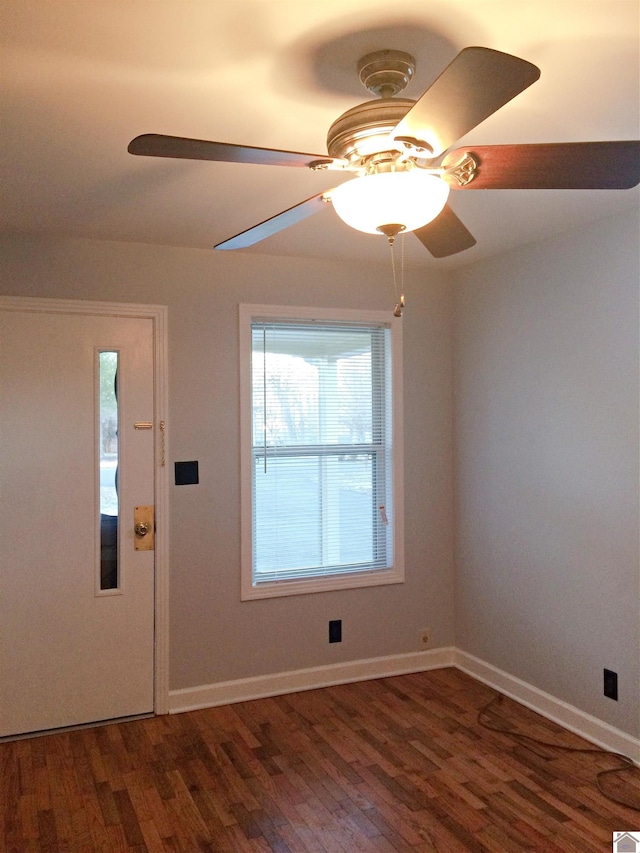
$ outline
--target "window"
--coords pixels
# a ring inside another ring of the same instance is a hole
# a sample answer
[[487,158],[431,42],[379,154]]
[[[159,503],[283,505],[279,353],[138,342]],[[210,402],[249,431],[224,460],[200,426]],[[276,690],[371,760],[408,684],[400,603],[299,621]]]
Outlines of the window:
[[118,375],[119,355],[118,351],[98,351],[98,390],[99,443],[97,458],[100,488],[99,497],[100,533],[100,591],[117,590],[119,585],[118,545],[119,509],[118,486]]
[[242,472],[242,599],[246,599],[403,582],[403,563],[401,383],[401,321],[381,312],[334,311],[240,305]]

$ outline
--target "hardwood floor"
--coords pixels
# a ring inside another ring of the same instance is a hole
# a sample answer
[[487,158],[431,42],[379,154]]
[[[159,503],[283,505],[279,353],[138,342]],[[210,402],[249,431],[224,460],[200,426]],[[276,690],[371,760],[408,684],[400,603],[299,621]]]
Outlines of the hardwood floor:
[[[188,713],[89,728],[0,744],[2,807],[0,847],[4,853],[126,853],[197,853],[378,853],[495,851],[499,853],[611,853],[613,830],[639,830],[640,812],[608,800],[596,787],[596,771],[618,766],[620,761],[605,754],[583,754],[527,745],[478,725],[478,713],[496,693],[457,670],[445,669],[305,692]],[[542,740],[580,748],[591,745],[506,698],[486,719]],[[603,789],[640,806],[639,768],[631,768],[619,775],[602,777]]]

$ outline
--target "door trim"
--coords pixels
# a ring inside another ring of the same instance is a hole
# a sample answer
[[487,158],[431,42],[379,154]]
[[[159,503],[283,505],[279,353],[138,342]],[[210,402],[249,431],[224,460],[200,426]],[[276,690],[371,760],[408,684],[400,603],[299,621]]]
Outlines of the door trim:
[[0,310],[26,311],[53,314],[73,314],[110,316],[116,318],[133,318],[148,319],[152,320],[154,356],[153,380],[154,388],[154,425],[164,424],[164,429],[154,428],[154,473],[156,530],[155,549],[154,606],[155,627],[154,636],[154,714],[164,714],[169,712],[169,566],[168,561],[169,547],[168,524],[169,520],[168,485],[169,434],[167,413],[168,409],[168,311],[167,306],[108,302],[22,297],[0,296]]

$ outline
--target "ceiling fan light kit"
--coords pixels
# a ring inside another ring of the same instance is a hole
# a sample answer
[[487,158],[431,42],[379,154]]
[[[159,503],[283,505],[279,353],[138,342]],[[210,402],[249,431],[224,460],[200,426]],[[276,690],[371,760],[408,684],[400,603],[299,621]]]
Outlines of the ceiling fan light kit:
[[336,213],[348,225],[357,230],[372,234],[381,233],[388,234],[384,227],[397,224],[399,231],[412,231],[425,225],[436,218],[446,204],[450,187],[438,176],[417,169],[405,171],[375,173],[352,179],[340,185],[332,191],[331,198]]
[[436,259],[470,249],[476,241],[448,203],[449,190],[484,189],[628,189],[640,183],[640,141],[577,142],[472,146],[451,151],[454,143],[535,82],[541,71],[533,64],[512,55],[484,47],[464,47],[417,101],[396,97],[414,77],[415,59],[403,51],[383,50],[365,55],[356,66],[360,81],[378,98],[348,109],[332,123],[327,136],[327,156],[146,133],[132,140],[127,150],[136,155],[298,167],[349,172],[356,176],[335,188],[319,193],[216,245],[214,249],[235,249],[248,247],[328,207],[321,202],[330,200],[341,219],[357,230],[385,235],[391,240],[399,233],[410,230]]

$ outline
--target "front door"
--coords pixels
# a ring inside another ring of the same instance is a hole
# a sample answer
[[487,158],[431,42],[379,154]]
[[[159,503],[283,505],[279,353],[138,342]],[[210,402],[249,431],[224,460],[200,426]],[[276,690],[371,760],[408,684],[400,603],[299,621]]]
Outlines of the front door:
[[[151,712],[154,706],[154,551],[144,547],[152,543],[154,491],[154,352],[152,320],[144,317],[108,316],[51,310],[8,309],[0,307],[0,737]],[[134,512],[142,506],[143,520],[136,536]]]

